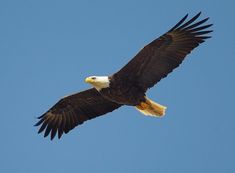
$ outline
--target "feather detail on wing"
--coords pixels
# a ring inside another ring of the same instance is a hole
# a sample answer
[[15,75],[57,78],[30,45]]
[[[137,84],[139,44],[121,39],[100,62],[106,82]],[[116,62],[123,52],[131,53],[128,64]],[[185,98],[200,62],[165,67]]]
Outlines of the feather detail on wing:
[[129,82],[134,83],[140,87],[145,90],[153,86],[163,78],[165,77],[177,67],[181,64],[185,57],[195,48],[201,43],[203,43],[206,39],[211,38],[207,34],[213,31],[211,30],[206,30],[213,25],[211,24],[203,25],[209,18],[204,19],[196,22],[201,13],[199,13],[191,19],[186,22],[188,15],[183,18],[172,28],[169,31],[147,45],[126,65],[118,72],[113,75],[114,78],[118,78],[120,80],[125,80]]
[[97,117],[112,111],[120,107],[121,105],[110,101],[102,97],[96,89],[92,88],[73,95],[68,96],[62,99],[44,114],[42,116],[38,117],[39,121],[34,126],[40,126],[38,133],[45,131],[44,136],[45,137],[51,134],[51,141],[58,132],[58,138],[62,138],[61,137],[63,133],[67,133],[75,127],[90,119]]

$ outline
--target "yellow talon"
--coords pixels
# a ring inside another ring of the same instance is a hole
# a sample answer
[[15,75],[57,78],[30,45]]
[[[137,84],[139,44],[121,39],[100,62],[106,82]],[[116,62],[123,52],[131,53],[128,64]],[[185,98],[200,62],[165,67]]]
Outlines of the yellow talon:
[[143,109],[145,109],[149,107],[150,106],[146,103],[145,102],[141,102],[140,104]]
[[162,117],[165,113],[166,107],[159,104],[151,100],[146,97],[144,98],[147,99],[143,102],[140,102],[139,105],[136,105],[137,110],[138,110],[145,115],[153,116],[158,117]]
[[140,104],[135,107],[139,108],[137,109],[144,110],[150,106],[146,103],[145,102],[141,102]]

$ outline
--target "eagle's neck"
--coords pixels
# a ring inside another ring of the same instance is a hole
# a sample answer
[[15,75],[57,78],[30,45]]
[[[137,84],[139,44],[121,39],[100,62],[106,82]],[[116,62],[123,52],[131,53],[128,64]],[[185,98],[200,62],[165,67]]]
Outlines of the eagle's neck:
[[110,81],[108,76],[91,76],[87,78],[86,78],[85,82],[86,80],[86,82],[91,84],[92,85],[99,91],[105,88],[108,88],[110,85]]

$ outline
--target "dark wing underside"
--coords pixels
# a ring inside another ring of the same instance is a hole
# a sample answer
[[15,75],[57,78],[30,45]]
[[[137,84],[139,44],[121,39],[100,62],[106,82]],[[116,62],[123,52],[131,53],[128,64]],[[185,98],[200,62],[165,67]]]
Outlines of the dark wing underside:
[[42,116],[38,117],[39,121],[35,126],[41,125],[40,130],[39,128],[38,134],[45,130],[44,137],[48,136],[51,132],[51,138],[52,140],[55,136],[57,132],[60,139],[63,133],[67,133],[71,130],[78,125],[83,123],[85,121],[89,120],[107,113],[112,111],[120,107],[121,105],[109,101],[102,97],[96,89],[92,88],[76,94],[63,98],[44,114]]
[[181,20],[171,29],[166,33],[146,46],[126,65],[118,72],[113,75],[114,78],[128,81],[128,83],[134,83],[140,87],[144,90],[146,90],[151,87],[165,77],[177,67],[180,65],[186,56],[188,54],[201,43],[206,39],[211,37],[205,34],[212,32],[211,30],[204,30],[208,28],[213,24],[203,25],[209,18],[196,22],[194,21],[199,17],[201,13],[199,13],[188,21],[186,23],[185,21],[188,15],[187,15]]

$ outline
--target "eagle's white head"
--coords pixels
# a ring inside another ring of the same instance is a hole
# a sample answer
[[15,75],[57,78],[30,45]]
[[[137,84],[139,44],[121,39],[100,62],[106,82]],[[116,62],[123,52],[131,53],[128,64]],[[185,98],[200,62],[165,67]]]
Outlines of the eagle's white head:
[[110,86],[110,82],[108,76],[89,76],[91,77],[87,77],[85,80],[85,82],[86,82],[92,85],[99,91],[104,88],[106,88]]

